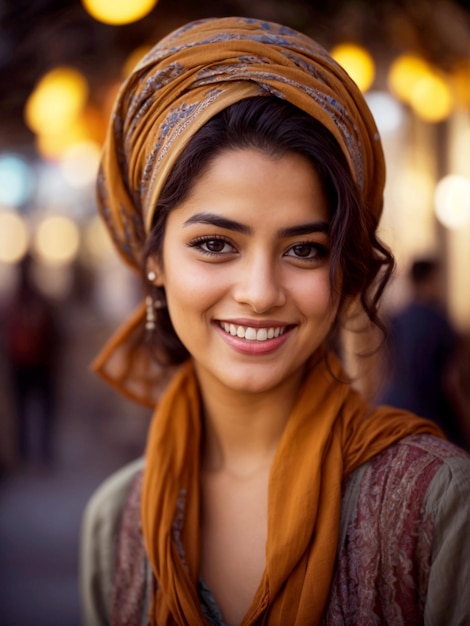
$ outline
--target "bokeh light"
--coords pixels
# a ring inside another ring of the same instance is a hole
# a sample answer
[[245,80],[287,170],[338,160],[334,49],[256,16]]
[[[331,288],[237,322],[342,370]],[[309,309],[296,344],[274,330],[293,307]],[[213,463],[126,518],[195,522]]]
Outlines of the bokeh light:
[[435,72],[430,72],[427,76],[423,77],[414,87],[410,98],[410,104],[417,115],[428,122],[438,122],[447,118],[451,113],[453,106],[453,98],[448,84],[444,77]]
[[158,0],[82,0],[82,4],[87,12],[95,19],[104,23],[114,25],[118,25],[130,23],[141,19],[151,11],[157,3]]
[[25,120],[30,129],[36,133],[60,133],[76,119],[86,103],[88,96],[88,85],[86,80],[80,72],[70,67],[62,66],[53,69],[42,77],[27,100],[25,108]]
[[51,215],[44,218],[39,224],[35,235],[34,244],[35,255],[44,263],[54,265],[68,264],[74,260],[78,253],[80,242],[80,236],[78,228],[72,220],[65,216],[59,215]]
[[27,201],[33,189],[33,176],[30,166],[20,157],[14,154],[6,154],[0,155],[0,206],[15,208],[19,207]]
[[448,228],[453,229],[461,227],[470,222],[470,178],[454,174],[443,177],[436,186],[435,195],[435,207],[436,215],[440,222]]
[[100,146],[94,142],[88,141],[84,141],[70,146],[64,153],[60,165],[61,172],[68,184],[75,188],[81,188],[86,187],[94,183],[96,179],[101,152]]
[[84,230],[83,251],[84,261],[91,265],[101,262],[114,254],[114,250],[109,233],[106,229],[101,218],[95,214],[89,221]]
[[366,49],[354,43],[342,43],[334,47],[331,51],[332,56],[348,73],[358,86],[362,92],[366,92],[371,86],[375,77],[375,65],[372,57]]
[[6,211],[0,213],[0,262],[11,264],[17,262],[26,254],[29,244],[29,230],[24,218],[13,212]]
[[101,145],[104,139],[106,126],[102,112],[90,106],[86,106],[78,115],[78,116],[59,132],[42,132],[36,136],[36,150],[42,157],[48,160],[60,160],[68,150],[76,144],[91,141]]
[[364,96],[370,108],[380,132],[383,135],[394,132],[400,128],[404,122],[404,114],[403,107],[393,96],[386,92],[380,91],[370,91]]
[[468,60],[462,60],[454,66],[452,73],[452,79],[456,102],[457,105],[463,107],[470,107],[470,59]]
[[453,110],[454,102],[450,82],[444,74],[439,72],[419,56],[411,54],[404,54],[394,60],[390,68],[388,76],[388,82],[390,90],[397,98],[410,105],[416,114],[427,122],[439,122],[447,118]]
[[405,103],[409,103],[414,89],[421,79],[427,76],[430,70],[428,63],[419,56],[411,54],[403,54],[394,60],[390,68],[388,75],[388,82],[390,90],[394,95]]

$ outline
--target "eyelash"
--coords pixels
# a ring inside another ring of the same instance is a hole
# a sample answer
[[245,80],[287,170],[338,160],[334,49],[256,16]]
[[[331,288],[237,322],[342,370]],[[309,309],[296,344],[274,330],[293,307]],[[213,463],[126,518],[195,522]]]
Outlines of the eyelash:
[[329,250],[327,246],[317,242],[307,241],[302,242],[297,242],[290,247],[287,252],[288,252],[298,247],[310,247],[310,252],[314,251],[315,252],[314,256],[303,257],[301,256],[291,255],[295,260],[308,263],[308,262],[325,260],[329,254]]
[[198,249],[202,253],[208,256],[212,256],[219,257],[228,254],[227,252],[219,252],[208,250],[202,247],[207,243],[216,241],[217,242],[221,242],[231,247],[232,248],[231,252],[235,250],[235,249],[231,242],[227,238],[220,236],[206,236],[204,237],[199,237],[195,239],[188,243],[189,247]]
[[[221,257],[232,253],[236,251],[235,248],[229,239],[219,235],[217,236],[209,236],[199,237],[191,241],[187,245],[191,248],[198,249],[201,253],[208,256],[220,258]],[[297,242],[288,248],[285,255],[297,261],[308,263],[321,261],[327,258],[329,253],[328,247],[317,242],[307,241],[300,242]],[[316,253],[313,257],[311,256],[305,257],[286,254],[290,251],[298,247],[305,247],[305,246],[309,247],[311,252],[313,249]],[[210,242],[220,242],[225,244],[231,248],[230,252],[218,251],[212,251],[202,247]]]

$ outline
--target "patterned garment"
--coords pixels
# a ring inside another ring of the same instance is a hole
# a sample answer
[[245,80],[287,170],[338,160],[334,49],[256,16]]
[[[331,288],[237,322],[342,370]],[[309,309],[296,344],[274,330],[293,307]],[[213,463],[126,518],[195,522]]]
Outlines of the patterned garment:
[[[340,547],[328,604],[323,620],[323,626],[412,626],[425,623],[438,625],[463,624],[470,618],[470,607],[465,618],[461,617],[462,605],[459,601],[470,581],[469,566],[458,562],[454,553],[468,554],[470,538],[470,458],[465,452],[446,442],[428,435],[410,436],[390,447],[350,475],[343,486],[343,506],[351,512],[343,512],[342,525],[345,531]],[[146,596],[153,581],[149,578],[140,522],[140,495],[142,476],[140,471],[132,485],[123,514],[117,549],[118,557],[114,577],[111,625],[116,626],[145,624]],[[212,626],[224,626],[216,601],[205,584],[200,580],[199,595],[203,612]],[[444,567],[449,583],[444,582],[440,567]],[[467,502],[466,508],[460,508],[459,496]],[[455,590],[454,594],[448,592],[450,584]]]

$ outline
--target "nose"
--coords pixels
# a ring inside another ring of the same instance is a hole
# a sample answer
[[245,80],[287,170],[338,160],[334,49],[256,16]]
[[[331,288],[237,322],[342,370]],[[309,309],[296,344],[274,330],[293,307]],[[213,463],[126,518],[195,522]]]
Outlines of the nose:
[[238,269],[236,282],[234,288],[234,298],[238,303],[249,305],[253,311],[259,314],[265,313],[274,308],[279,307],[284,305],[286,301],[286,291],[282,280],[281,269],[277,263],[266,253],[262,251],[246,258],[242,264]]

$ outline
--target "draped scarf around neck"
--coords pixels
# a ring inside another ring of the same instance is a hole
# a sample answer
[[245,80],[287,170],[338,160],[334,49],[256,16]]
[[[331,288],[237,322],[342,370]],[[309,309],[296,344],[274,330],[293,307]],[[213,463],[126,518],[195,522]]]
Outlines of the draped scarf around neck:
[[[255,624],[305,626],[320,624],[333,574],[339,527],[342,481],[351,471],[395,442],[409,434],[426,432],[440,435],[439,427],[407,412],[387,407],[371,408],[347,382],[340,364],[332,354],[312,360],[275,455],[270,473],[268,499],[268,529],[265,571],[251,606],[242,622],[242,626]],[[199,568],[199,479],[202,424],[200,401],[197,382],[192,364],[189,360],[174,378],[152,420],[147,447],[142,499],[142,523],[146,548],[158,585],[151,616],[152,625],[164,626],[189,624],[193,626],[207,624],[201,611],[197,591]]]

